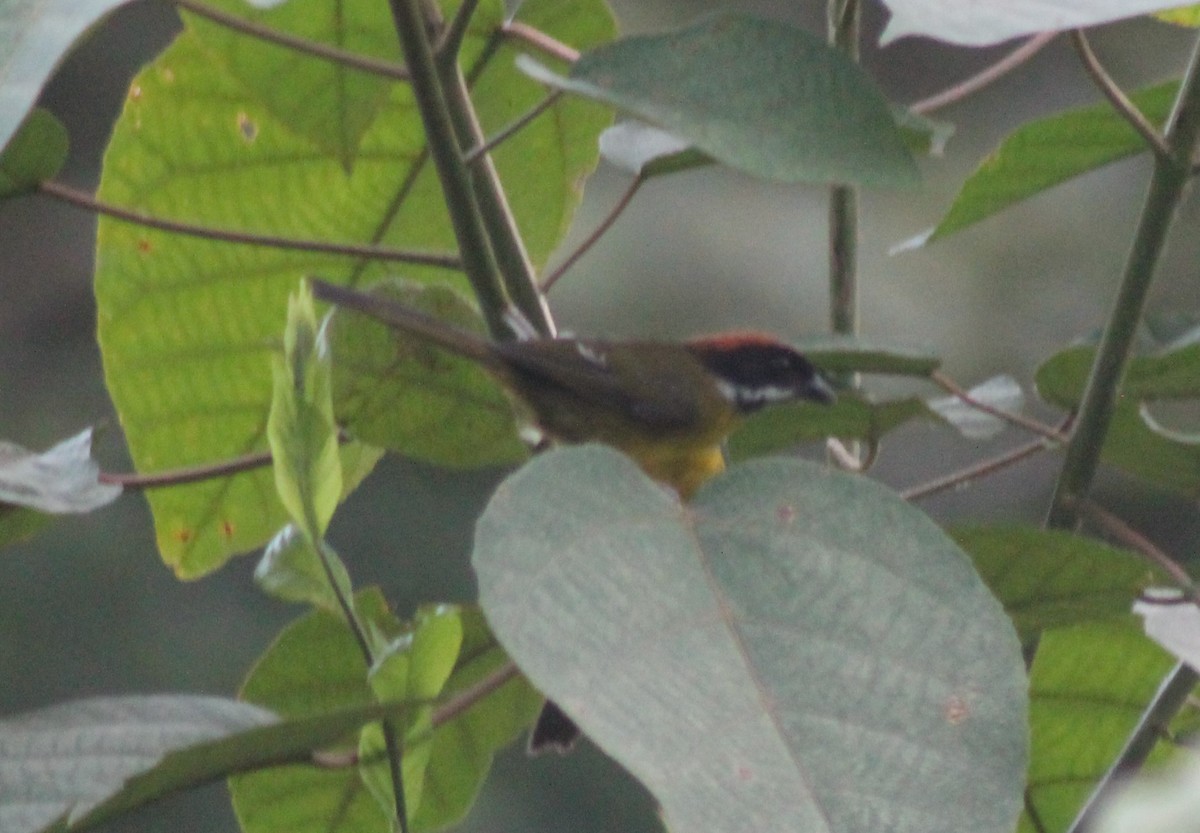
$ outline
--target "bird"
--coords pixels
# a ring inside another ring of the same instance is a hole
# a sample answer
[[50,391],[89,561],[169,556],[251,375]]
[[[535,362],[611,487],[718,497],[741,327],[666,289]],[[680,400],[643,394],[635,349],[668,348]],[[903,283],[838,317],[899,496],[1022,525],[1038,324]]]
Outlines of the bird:
[[723,442],[743,418],[773,403],[803,401],[830,404],[837,399],[833,387],[801,352],[771,335],[746,331],[728,332],[681,341],[592,339],[563,336],[497,341],[445,322],[387,297],[345,287],[318,279],[309,279],[316,299],[356,312],[478,364],[508,390],[530,421],[555,441],[568,444],[599,442],[620,450],[636,461],[648,476],[673,488],[683,499],[691,498],[701,485],[724,469]]

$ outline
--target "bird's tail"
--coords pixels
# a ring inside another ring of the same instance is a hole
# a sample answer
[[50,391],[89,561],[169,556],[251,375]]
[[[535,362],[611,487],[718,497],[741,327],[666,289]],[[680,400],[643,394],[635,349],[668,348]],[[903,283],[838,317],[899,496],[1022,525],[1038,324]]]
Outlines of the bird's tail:
[[494,367],[499,363],[490,342],[482,336],[443,321],[388,298],[340,286],[318,279],[310,279],[311,290],[316,299],[358,312],[391,327],[425,340],[458,355],[478,362],[485,367]]

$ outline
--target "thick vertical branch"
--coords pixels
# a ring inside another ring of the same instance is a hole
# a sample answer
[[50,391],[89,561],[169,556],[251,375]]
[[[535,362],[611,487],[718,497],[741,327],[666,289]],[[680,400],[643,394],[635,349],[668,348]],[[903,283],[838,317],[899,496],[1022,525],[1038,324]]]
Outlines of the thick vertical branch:
[[[831,187],[829,201],[829,251],[830,319],[832,332],[839,334],[852,335],[858,331],[857,245],[858,241],[858,190],[852,185],[836,185]],[[859,0],[828,0],[829,41],[852,60],[858,61],[859,52],[861,7]],[[855,381],[853,377],[841,380],[843,384],[854,385]]]
[[1102,448],[1114,416],[1121,381],[1129,360],[1146,299],[1169,230],[1192,172],[1192,163],[1200,133],[1200,44],[1198,40],[1164,135],[1168,153],[1156,156],[1148,192],[1110,318],[1104,332],[1078,412],[1076,428],[1068,445],[1047,522],[1050,527],[1071,528],[1076,522],[1076,501],[1086,497],[1098,467]]
[[436,67],[427,20],[420,0],[389,0],[399,39],[410,74],[413,93],[426,133],[428,148],[441,184],[460,251],[464,270],[476,294],[492,335],[498,338],[508,338],[512,335],[503,317],[509,305],[491,243],[487,234],[478,202],[456,133],[454,120]]

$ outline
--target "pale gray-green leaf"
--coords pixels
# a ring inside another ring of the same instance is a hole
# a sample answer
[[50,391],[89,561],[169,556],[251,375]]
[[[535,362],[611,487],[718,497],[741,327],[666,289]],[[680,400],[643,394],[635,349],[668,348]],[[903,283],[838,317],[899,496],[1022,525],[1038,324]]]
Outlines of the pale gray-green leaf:
[[485,614],[501,643],[535,685],[562,706],[597,744],[645,783],[660,803],[673,833],[794,830],[809,833],[1011,833],[1020,808],[1027,756],[1026,683],[1020,649],[1011,625],[960,549],[925,516],[873,481],[793,460],[758,461],[736,467],[709,483],[688,506],[645,477],[631,461],[607,448],[584,446],[543,454],[502,483],[478,524],[474,557]]
[[167,753],[275,721],[273,713],[259,707],[220,698],[193,696],[102,697],[67,703],[0,720],[0,831],[7,833],[33,833],[62,817],[78,818],[120,790],[128,779],[154,767]]
[[777,22],[733,12],[711,15],[686,28],[661,34],[629,36],[583,53],[565,78],[527,58],[518,65],[538,81],[609,104],[674,134],[720,162],[753,175],[784,182],[841,182],[883,186],[914,185],[920,177],[884,97],[864,70],[817,35]]
[[78,39],[95,23],[128,0],[4,0],[0,5],[0,146],[6,145],[34,105],[45,83]]

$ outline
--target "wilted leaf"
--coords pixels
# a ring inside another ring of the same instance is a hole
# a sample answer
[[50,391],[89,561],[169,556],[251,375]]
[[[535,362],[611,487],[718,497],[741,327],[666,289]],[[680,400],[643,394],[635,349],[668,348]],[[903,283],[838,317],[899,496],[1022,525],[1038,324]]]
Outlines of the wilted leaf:
[[123,492],[119,485],[99,482],[100,467],[90,458],[92,429],[86,430],[40,454],[32,452],[12,443],[0,442],[0,502],[56,514],[89,512],[114,501]]

